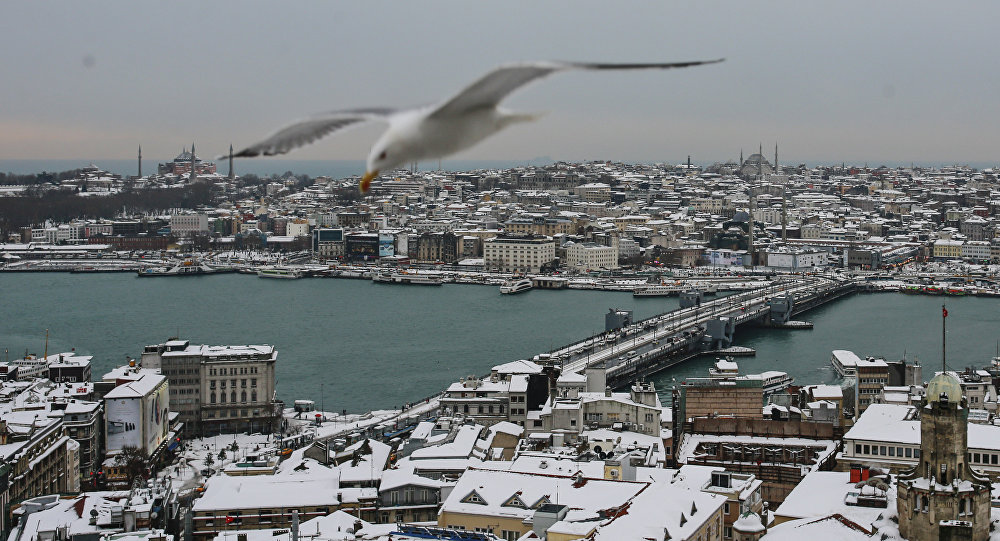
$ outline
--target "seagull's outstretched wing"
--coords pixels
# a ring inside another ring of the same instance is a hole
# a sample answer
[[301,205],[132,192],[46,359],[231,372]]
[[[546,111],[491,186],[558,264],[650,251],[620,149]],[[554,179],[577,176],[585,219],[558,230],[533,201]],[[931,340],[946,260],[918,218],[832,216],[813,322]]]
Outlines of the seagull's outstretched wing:
[[590,63],[568,62],[537,62],[516,64],[501,66],[488,73],[439,106],[431,115],[438,116],[459,115],[471,110],[487,107],[494,107],[513,91],[535,80],[556,72],[570,70],[621,70],[681,68],[720,62],[725,59],[717,60],[662,63]]
[[235,157],[251,157],[263,155],[267,156],[287,153],[291,150],[313,142],[329,134],[363,122],[378,120],[384,120],[396,110],[385,108],[369,108],[327,112],[294,123],[281,129],[264,140],[243,149],[233,155]]

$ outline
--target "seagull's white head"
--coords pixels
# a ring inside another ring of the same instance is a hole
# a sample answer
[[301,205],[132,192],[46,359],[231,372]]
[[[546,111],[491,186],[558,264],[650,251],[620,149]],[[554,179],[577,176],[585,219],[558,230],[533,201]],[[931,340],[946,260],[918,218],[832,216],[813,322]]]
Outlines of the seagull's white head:
[[361,181],[360,188],[362,193],[367,193],[370,187],[371,181],[379,175],[381,171],[390,171],[409,160],[405,146],[389,130],[373,146],[367,159],[366,166],[366,171]]

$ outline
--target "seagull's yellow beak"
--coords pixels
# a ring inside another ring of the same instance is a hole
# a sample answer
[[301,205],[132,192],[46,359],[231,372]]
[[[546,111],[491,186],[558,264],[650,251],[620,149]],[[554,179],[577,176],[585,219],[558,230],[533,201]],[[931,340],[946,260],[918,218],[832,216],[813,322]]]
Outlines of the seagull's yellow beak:
[[379,175],[379,170],[375,170],[373,171],[369,171],[364,174],[359,185],[361,193],[365,194],[369,191],[372,180]]

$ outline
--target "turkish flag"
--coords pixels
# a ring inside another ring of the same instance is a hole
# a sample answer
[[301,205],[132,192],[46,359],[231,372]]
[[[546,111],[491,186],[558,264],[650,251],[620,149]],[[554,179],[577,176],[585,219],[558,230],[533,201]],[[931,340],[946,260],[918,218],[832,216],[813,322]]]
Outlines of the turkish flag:
[[946,308],[944,307],[942,307],[942,315],[945,319],[948,315],[948,312]]
[[226,516],[225,519],[225,523],[228,524],[232,523],[235,520],[234,517],[230,516]]

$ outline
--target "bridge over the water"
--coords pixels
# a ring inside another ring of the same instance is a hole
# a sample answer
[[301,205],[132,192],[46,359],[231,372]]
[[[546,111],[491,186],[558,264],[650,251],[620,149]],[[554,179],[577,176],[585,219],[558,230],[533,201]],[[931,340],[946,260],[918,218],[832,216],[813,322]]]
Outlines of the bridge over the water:
[[608,385],[620,386],[689,359],[707,351],[721,349],[731,345],[737,326],[748,323],[777,326],[786,326],[792,316],[854,292],[858,285],[856,281],[818,275],[780,277],[756,288],[703,302],[700,296],[681,297],[682,308],[629,324],[623,328],[598,334],[557,349],[539,357],[561,366],[564,372],[581,372],[590,366],[605,365]]

